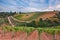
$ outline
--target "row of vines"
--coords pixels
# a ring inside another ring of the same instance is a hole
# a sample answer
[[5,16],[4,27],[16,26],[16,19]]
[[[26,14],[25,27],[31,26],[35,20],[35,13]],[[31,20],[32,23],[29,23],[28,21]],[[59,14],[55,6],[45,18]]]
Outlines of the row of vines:
[[56,34],[54,33],[59,34],[60,34],[60,29],[56,28],[39,28],[29,27],[25,27],[21,26],[23,27],[17,27],[19,26],[15,27],[7,26],[9,27],[5,26],[7,27],[3,27],[1,28],[5,31],[14,32],[20,31],[23,32],[27,32],[28,34],[34,31],[34,30],[38,30],[38,32],[39,34],[43,32],[46,32],[50,34]]

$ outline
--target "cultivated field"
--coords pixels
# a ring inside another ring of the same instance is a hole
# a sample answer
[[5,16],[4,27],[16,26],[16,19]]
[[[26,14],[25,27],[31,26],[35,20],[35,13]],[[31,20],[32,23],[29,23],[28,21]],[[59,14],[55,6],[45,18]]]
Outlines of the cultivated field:
[[19,26],[12,28],[14,27],[8,26],[4,27],[0,27],[0,40],[60,40],[60,29],[58,28],[39,28],[27,27],[17,27]]
[[[55,12],[32,12],[30,13],[22,13],[24,14],[20,13],[22,14],[16,14],[18,13],[7,15],[5,18],[5,14],[3,17],[0,17],[0,40],[60,40],[60,17],[59,19],[60,15],[58,13],[59,16],[56,15]],[[38,25],[34,24],[36,23],[34,22],[39,23]],[[51,26],[49,25],[54,24]],[[42,18],[41,20],[39,19]],[[42,26],[39,25],[41,24]],[[42,19],[43,19],[43,20],[42,21]],[[46,21],[46,19],[47,19],[47,20]],[[41,22],[42,23],[40,23],[40,22]],[[58,24],[58,25],[57,26],[57,24]],[[50,26],[47,26],[48,25]]]

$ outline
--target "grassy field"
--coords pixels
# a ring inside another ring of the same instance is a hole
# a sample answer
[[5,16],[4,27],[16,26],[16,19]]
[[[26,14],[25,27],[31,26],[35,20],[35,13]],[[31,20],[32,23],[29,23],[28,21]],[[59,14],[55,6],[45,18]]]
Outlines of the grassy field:
[[15,18],[19,20],[22,20],[27,21],[35,19],[40,16],[47,13],[48,12],[36,12],[34,13],[35,12],[28,14],[27,13],[23,14],[17,14],[13,16]]
[[13,16],[17,19],[21,20],[22,16],[24,16],[24,14],[16,14]]
[[6,18],[0,18],[0,27],[1,25],[4,26],[1,24],[9,24],[8,19]]

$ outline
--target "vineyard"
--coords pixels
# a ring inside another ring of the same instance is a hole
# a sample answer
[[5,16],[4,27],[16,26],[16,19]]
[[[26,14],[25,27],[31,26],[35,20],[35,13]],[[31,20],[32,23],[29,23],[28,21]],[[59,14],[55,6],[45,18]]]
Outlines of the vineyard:
[[[12,14],[12,13],[10,15],[7,15],[6,16],[5,15],[2,17],[2,16],[0,17],[0,40],[60,40],[60,14],[55,14],[54,12],[39,12],[37,13],[36,12],[35,13],[33,12],[33,13],[29,13],[28,15],[26,12],[25,14],[23,13],[23,14],[17,14],[17,13]],[[38,23],[38,25],[36,25],[36,22]],[[39,21],[35,21],[39,19]],[[47,16],[48,14],[49,16]],[[45,18],[45,20],[43,20]],[[50,15],[49,14],[50,14]],[[51,16],[52,15],[52,16]]]
[[[30,27],[26,27],[22,26],[20,27],[16,26],[18,27],[5,26],[6,27],[0,27],[0,40],[56,40],[60,40],[60,28],[38,28]],[[21,37],[22,37],[22,38],[21,39]],[[31,38],[32,39],[30,39],[30,38]]]

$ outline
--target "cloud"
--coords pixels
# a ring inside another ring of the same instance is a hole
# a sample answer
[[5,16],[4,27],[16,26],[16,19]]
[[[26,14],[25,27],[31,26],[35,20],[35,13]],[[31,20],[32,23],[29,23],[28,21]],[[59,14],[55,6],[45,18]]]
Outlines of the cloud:
[[3,10],[0,10],[5,12],[8,11],[10,12],[11,11],[15,12],[13,11],[19,12],[20,11],[25,12],[29,12],[40,11],[40,9],[29,7],[21,7],[17,6],[17,7],[12,6],[6,7],[8,6],[0,6],[0,8]]
[[[3,1],[3,2],[0,2],[0,11],[17,11],[18,13],[19,11],[23,11],[23,12],[33,12],[33,11],[51,11],[51,10],[60,10],[60,0],[49,0],[47,1],[47,0],[0,0],[0,1]],[[6,3],[6,4],[3,4]],[[3,2],[5,2],[3,3]],[[9,4],[7,5],[7,4]],[[11,5],[10,5],[11,4]]]
[[16,7],[12,6],[6,7],[8,6],[0,6],[0,9],[3,9],[1,10],[0,11],[8,12],[12,11],[15,12],[13,11],[18,11],[20,10]]
[[60,5],[57,5],[56,8],[60,8]]
[[54,6],[49,6],[46,10],[52,11],[55,10],[60,10],[60,5],[56,5]]
[[20,10],[23,12],[30,12],[41,11],[40,9],[29,7],[27,7]]

